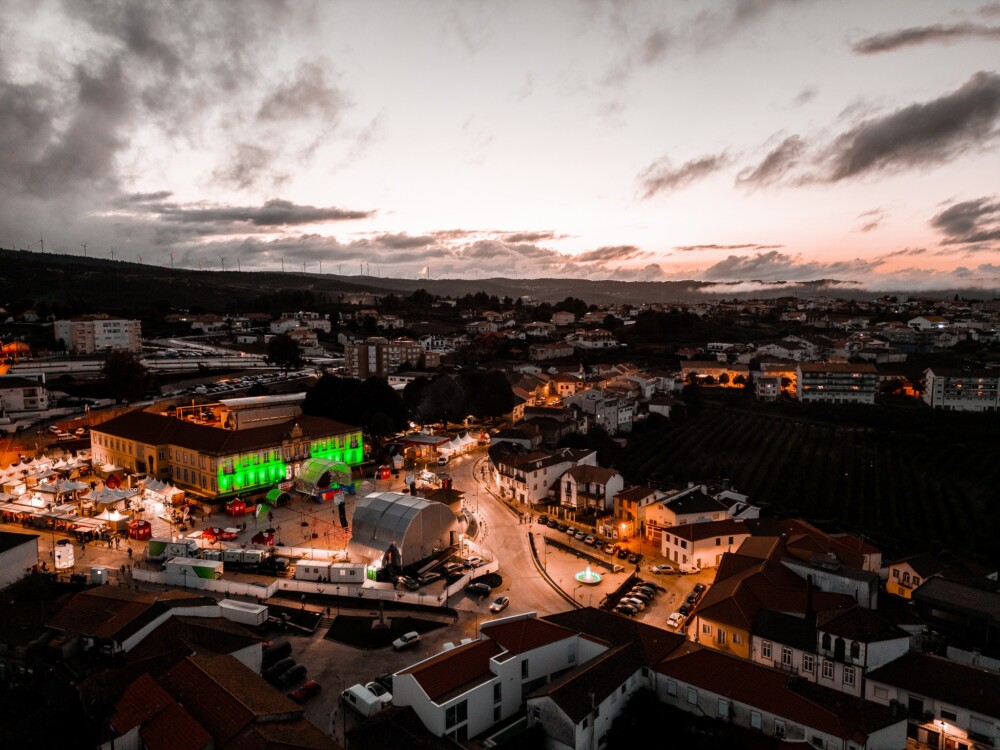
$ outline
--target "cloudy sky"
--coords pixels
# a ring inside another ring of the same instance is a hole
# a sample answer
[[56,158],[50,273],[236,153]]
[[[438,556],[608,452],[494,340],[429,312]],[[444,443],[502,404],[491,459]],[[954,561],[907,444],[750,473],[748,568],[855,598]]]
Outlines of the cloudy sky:
[[1000,2],[828,0],[469,1],[331,2],[104,2],[3,0],[0,17],[0,246],[83,254],[194,268],[285,269],[404,277],[569,276],[624,279],[789,280],[836,278],[880,289],[970,287],[1000,288]]

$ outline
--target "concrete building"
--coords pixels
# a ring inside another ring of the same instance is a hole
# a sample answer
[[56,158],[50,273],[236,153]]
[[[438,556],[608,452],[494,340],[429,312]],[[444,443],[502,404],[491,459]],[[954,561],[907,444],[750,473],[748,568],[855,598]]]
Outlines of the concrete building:
[[723,555],[736,549],[750,536],[750,531],[745,523],[727,518],[723,520],[679,525],[664,530],[662,536],[661,553],[676,565],[693,565],[701,569],[720,566]]
[[878,373],[874,365],[867,363],[856,363],[820,362],[818,363],[799,363],[797,370],[797,392],[799,400],[803,402],[820,402],[873,404],[878,380]]
[[631,432],[636,409],[636,401],[631,398],[621,396],[611,391],[603,389],[592,388],[576,392],[564,398],[564,403],[577,407],[585,414],[591,416],[591,423],[602,427],[612,434],[626,433]]
[[269,489],[296,476],[302,462],[311,457],[330,458],[354,467],[363,461],[361,429],[323,418],[303,415],[280,422],[246,429],[225,429],[142,411],[133,411],[91,427],[91,448],[95,467],[111,464],[161,480],[168,480],[189,493],[213,500]]
[[119,350],[141,352],[141,321],[112,318],[106,315],[91,315],[72,319],[55,321],[54,326],[54,335],[56,340],[63,340],[68,351],[75,354],[91,354]]
[[1000,374],[983,370],[975,371],[968,371],[940,368],[930,368],[924,371],[924,390],[922,396],[924,402],[933,408],[955,411],[995,411],[1000,409]]
[[7,587],[30,574],[39,563],[38,542],[38,536],[34,534],[25,534],[0,531],[0,590]]
[[405,338],[392,340],[382,337],[370,337],[363,341],[346,343],[344,347],[345,353],[345,367],[350,376],[363,379],[373,375],[385,377],[398,370],[405,364],[421,367],[432,368],[440,366],[440,353],[427,350],[416,340]]
[[36,379],[22,376],[0,376],[0,414],[12,417],[43,411],[49,408],[48,394],[45,385],[45,374],[39,374]]

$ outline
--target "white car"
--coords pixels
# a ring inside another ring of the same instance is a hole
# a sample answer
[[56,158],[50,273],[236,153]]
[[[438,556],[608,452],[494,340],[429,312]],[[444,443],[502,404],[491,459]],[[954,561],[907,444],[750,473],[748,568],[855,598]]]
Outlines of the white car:
[[686,618],[680,612],[674,611],[668,618],[666,622],[667,626],[675,629],[679,629],[683,623]]
[[505,596],[500,596],[491,603],[490,607],[490,611],[494,613],[498,613],[504,610],[510,603],[509,597]]
[[626,604],[640,611],[646,608],[646,603],[640,599],[633,597],[623,597],[619,602],[619,604]]
[[379,699],[380,703],[385,706],[391,703],[392,699],[391,693],[383,686],[376,682],[370,682],[364,685],[366,689]]
[[414,646],[420,641],[420,635],[415,631],[410,631],[395,639],[392,644],[394,649],[398,651]]
[[688,564],[682,564],[678,567],[681,574],[697,574],[701,572],[700,568],[696,566]]

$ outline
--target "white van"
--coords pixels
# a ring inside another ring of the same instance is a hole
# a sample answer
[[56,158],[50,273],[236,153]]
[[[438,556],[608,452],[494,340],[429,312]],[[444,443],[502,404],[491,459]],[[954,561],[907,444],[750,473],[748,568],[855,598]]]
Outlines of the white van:
[[444,466],[448,464],[450,460],[450,456],[440,455],[437,460],[437,464],[440,466]]
[[352,686],[343,691],[341,698],[342,702],[349,708],[355,711],[365,718],[370,717],[379,712],[382,708],[382,701],[363,685],[359,683]]

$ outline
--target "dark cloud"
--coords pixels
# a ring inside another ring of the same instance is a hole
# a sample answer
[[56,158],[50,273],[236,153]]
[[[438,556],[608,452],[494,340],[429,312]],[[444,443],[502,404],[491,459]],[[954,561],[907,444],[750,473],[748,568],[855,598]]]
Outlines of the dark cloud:
[[1000,242],[1000,202],[993,198],[982,198],[956,203],[935,215],[931,220],[931,226],[943,234],[943,244],[950,245],[960,244],[964,245]]
[[672,36],[668,28],[662,26],[652,29],[640,44],[639,57],[640,62],[647,66],[657,62],[664,57],[669,48],[672,41]]
[[1000,117],[1000,76],[992,73],[979,72],[957,90],[925,103],[911,105],[882,117],[868,120],[836,138],[825,154],[824,161],[827,167],[826,180],[833,182],[874,172],[942,163],[962,153],[981,145],[996,135],[995,127]]
[[334,124],[339,118],[341,110],[347,105],[347,99],[344,93],[328,81],[326,69],[315,62],[301,63],[292,78],[275,88],[264,100],[257,113],[258,118],[264,120],[296,120],[312,116],[320,116],[330,125]]
[[649,254],[634,246],[628,245],[623,246],[606,246],[580,253],[573,256],[573,260],[578,263],[598,263],[619,262],[635,259]]
[[940,42],[946,43],[966,39],[983,39],[1000,40],[1000,27],[988,26],[981,24],[965,23],[951,26],[939,25],[913,27],[867,37],[853,44],[852,49],[857,54],[876,54],[892,51],[904,47]]
[[861,213],[858,217],[863,222],[858,231],[862,233],[870,232],[879,227],[888,216],[886,212],[879,208]]
[[732,255],[703,271],[702,278],[709,280],[744,280],[748,279],[787,280],[806,280],[870,274],[880,266],[883,261],[858,259],[828,263],[805,261],[799,256],[774,251],[752,256],[742,256]]
[[815,98],[818,94],[818,88],[811,86],[802,89],[793,99],[792,102],[794,106],[802,106]]
[[374,211],[360,211],[346,210],[334,207],[318,207],[307,205],[299,205],[285,200],[273,199],[258,207],[234,206],[219,206],[197,207],[167,204],[154,207],[153,211],[169,221],[215,224],[234,224],[245,223],[258,226],[285,226],[361,219],[373,216]]
[[724,153],[707,155],[689,161],[675,168],[669,159],[664,157],[650,165],[638,175],[644,199],[648,199],[661,192],[672,192],[719,171],[727,166],[732,160]]
[[770,185],[779,180],[798,163],[805,149],[805,144],[799,136],[794,135],[786,138],[775,148],[767,154],[757,166],[746,168],[740,171],[736,179],[737,184],[753,189]]
[[554,232],[550,231],[527,231],[505,234],[500,238],[507,242],[516,243],[526,242],[533,243],[545,240],[553,240],[561,237]]
[[131,193],[121,196],[117,202],[121,205],[125,205],[139,203],[162,202],[169,198],[174,194],[170,191],[156,191],[158,192],[136,193]]
[[784,245],[767,245],[755,243],[741,243],[739,244],[706,244],[679,246],[674,246],[674,249],[681,252],[694,252],[724,250],[743,250],[747,249],[760,250],[781,249]]
[[272,173],[272,166],[279,161],[280,152],[276,149],[263,147],[254,143],[243,142],[233,144],[221,162],[213,172],[213,177],[217,182],[239,189],[247,189],[255,186],[267,179],[280,183],[283,179],[283,175]]
[[904,248],[899,250],[887,253],[879,256],[881,260],[898,257],[913,256],[923,255],[927,252],[926,248]]

